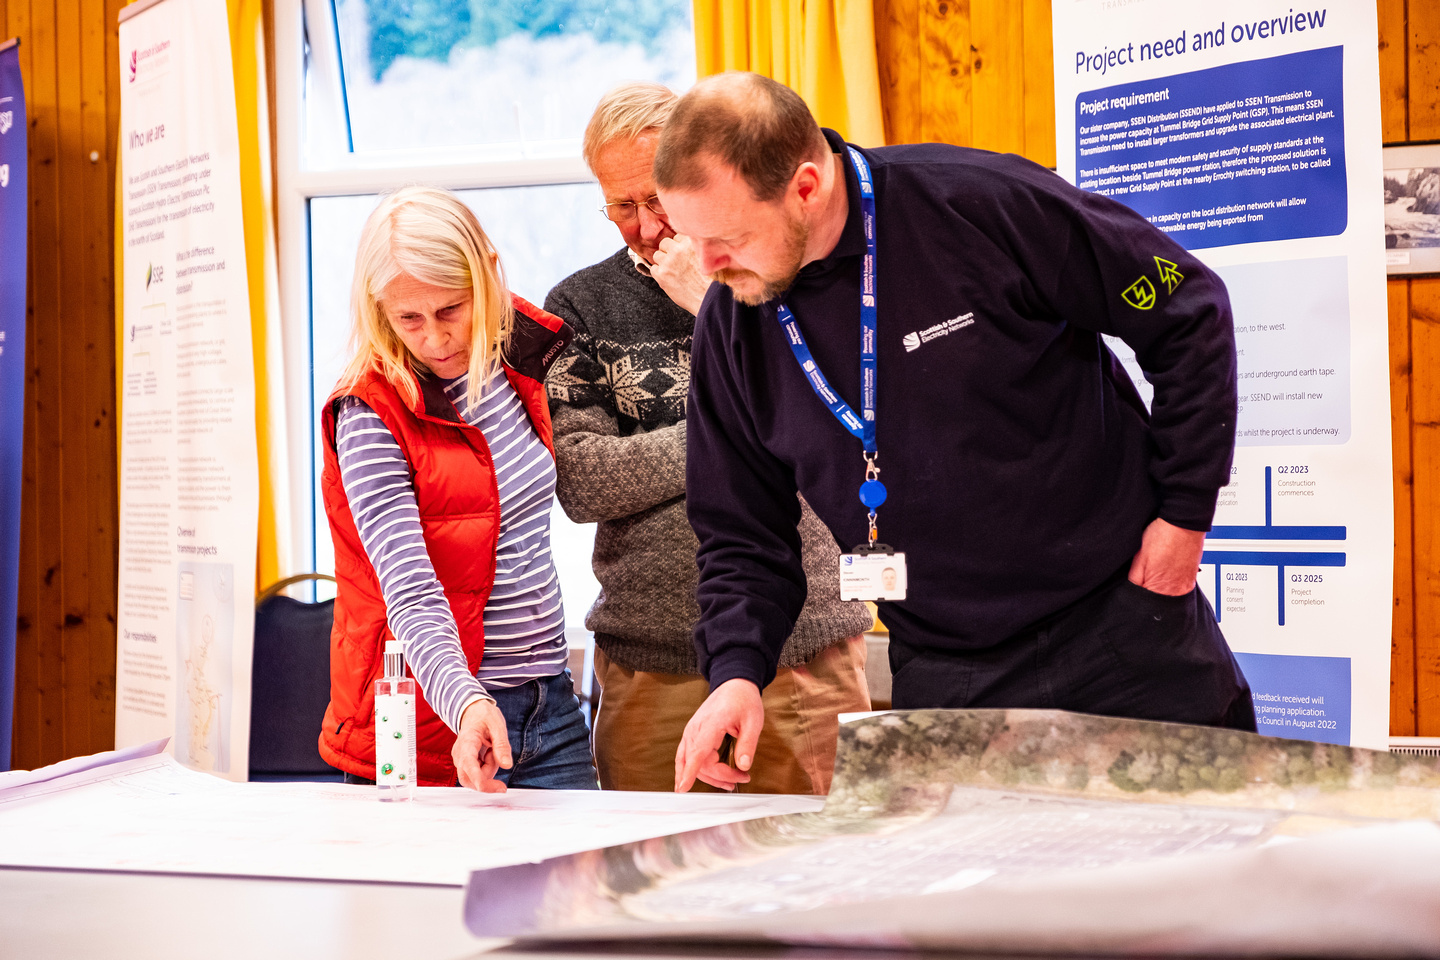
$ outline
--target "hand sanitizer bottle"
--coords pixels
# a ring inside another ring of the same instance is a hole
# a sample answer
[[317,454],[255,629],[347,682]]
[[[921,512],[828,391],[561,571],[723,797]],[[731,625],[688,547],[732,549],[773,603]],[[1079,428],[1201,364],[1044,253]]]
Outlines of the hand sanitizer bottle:
[[376,783],[381,801],[408,801],[414,799],[417,780],[416,728],[416,703],[417,697],[415,681],[405,675],[404,645],[400,640],[386,640],[384,659],[384,676],[375,682]]

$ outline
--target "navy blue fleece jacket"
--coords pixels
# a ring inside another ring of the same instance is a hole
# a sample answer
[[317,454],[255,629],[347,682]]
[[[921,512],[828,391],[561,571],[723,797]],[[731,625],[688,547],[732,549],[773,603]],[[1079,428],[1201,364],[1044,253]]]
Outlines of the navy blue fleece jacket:
[[[960,652],[992,646],[1086,594],[1134,557],[1146,525],[1157,516],[1188,530],[1209,530],[1219,488],[1228,481],[1237,412],[1233,322],[1223,282],[1173,241],[1119,202],[1078,190],[1056,175],[1017,156],[932,144],[866,150],[877,192],[878,452],[889,500],[879,511],[880,540],[908,554],[908,600],[880,604],[880,617],[900,644]],[[746,308],[715,283],[697,317],[688,408],[687,513],[698,538],[700,619],[694,632],[700,664],[712,687],[736,677],[766,685],[807,592],[795,532],[798,488],[846,550],[866,540],[866,512],[856,494],[863,475],[862,447],[813,393],[776,321],[776,303]],[[859,410],[860,264],[864,249],[856,174],[846,159],[849,218],[832,254],[806,266],[782,301],[795,313],[817,363],[849,405]],[[1124,370],[1100,338],[1114,334],[1133,347],[1156,393],[1149,416]],[[827,130],[834,151],[844,142]]]

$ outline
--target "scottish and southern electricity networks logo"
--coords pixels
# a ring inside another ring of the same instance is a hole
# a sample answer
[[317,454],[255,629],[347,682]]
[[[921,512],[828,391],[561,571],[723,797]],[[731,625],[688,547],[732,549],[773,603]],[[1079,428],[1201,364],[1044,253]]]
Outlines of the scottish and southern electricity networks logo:
[[7,134],[13,125],[14,114],[12,110],[0,112],[0,135]]
[[908,353],[916,350],[922,345],[940,337],[946,336],[953,332],[970,326],[975,323],[973,311],[964,313],[955,317],[924,329],[906,334],[902,337],[902,343]]
[[141,65],[144,64],[147,82],[164,73],[169,60],[167,52],[172,42],[167,38],[144,48],[136,48],[132,49],[128,67],[128,82],[133,83],[138,81]]
[[9,164],[0,164],[0,188],[8,187],[9,177]]

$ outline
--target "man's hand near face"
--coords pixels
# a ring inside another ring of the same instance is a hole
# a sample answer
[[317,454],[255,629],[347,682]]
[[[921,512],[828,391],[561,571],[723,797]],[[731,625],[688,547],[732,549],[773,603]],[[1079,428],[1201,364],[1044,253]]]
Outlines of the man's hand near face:
[[686,236],[672,236],[661,240],[654,254],[649,274],[676,304],[691,314],[697,314],[701,304],[711,282],[710,278],[702,273],[691,241]]

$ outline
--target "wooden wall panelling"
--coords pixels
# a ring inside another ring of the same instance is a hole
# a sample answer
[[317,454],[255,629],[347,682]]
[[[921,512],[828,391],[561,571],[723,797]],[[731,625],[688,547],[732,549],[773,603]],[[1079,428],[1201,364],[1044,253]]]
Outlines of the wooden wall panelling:
[[919,130],[919,140],[972,145],[972,93],[970,0],[921,0]]
[[1414,545],[1413,563],[1416,639],[1414,652],[1416,731],[1420,736],[1440,736],[1440,646],[1437,642],[1436,625],[1440,623],[1440,511],[1435,510],[1440,501],[1440,279],[1430,278],[1410,281],[1410,329],[1413,364],[1413,403]]
[[1024,155],[1036,163],[1052,168],[1056,167],[1055,105],[1053,67],[1053,38],[1051,0],[1022,0],[1022,24],[1024,107]]
[[920,142],[921,31],[922,0],[875,0],[874,15],[877,43],[877,56],[885,130],[887,144]]
[[81,558],[89,570],[86,622],[88,641],[83,662],[83,687],[76,676],[68,682],[71,690],[84,696],[87,724],[85,750],[94,751],[113,747],[114,733],[118,535],[118,486],[114,405],[115,348],[113,267],[115,166],[119,100],[118,74],[118,31],[108,26],[117,22],[119,0],[82,0],[81,52],[84,65],[79,153],[83,180],[84,218],[83,248],[87,266],[84,277],[84,325],[85,393],[75,399],[85,405],[80,425],[86,454],[86,554]]
[[[1414,496],[1414,575],[1416,634],[1415,664],[1416,686],[1416,729],[1419,736],[1440,736],[1440,278],[1419,278],[1410,281],[1410,331],[1413,363],[1412,368]],[[1440,5],[1412,0],[1407,4],[1408,64],[1408,140],[1440,139]]]
[[1440,5],[1431,0],[1409,0],[1406,6],[1409,48],[1408,53],[1408,91],[1409,126],[1407,139],[1416,140],[1440,138]]
[[77,747],[89,741],[89,717],[85,685],[75,682],[88,675],[89,647],[88,614],[90,577],[87,521],[86,429],[84,397],[88,394],[84,323],[87,262],[83,242],[85,211],[82,165],[89,162],[80,152],[84,62],[81,44],[80,0],[54,0],[56,15],[56,193],[54,199],[58,254],[54,280],[56,315],[51,325],[57,334],[58,363],[55,389],[58,406],[60,463],[57,470],[65,476],[59,486],[60,511],[55,534],[60,542],[59,599],[61,750],[66,757],[85,752]]
[[1409,300],[1410,286],[1406,280],[1388,282],[1390,372],[1391,388],[1394,512],[1394,592],[1392,622],[1392,642],[1390,732],[1393,736],[1416,736],[1416,676],[1415,671],[1416,633],[1414,584],[1414,468],[1412,460],[1412,416],[1411,379],[1412,357],[1410,338]]
[[117,0],[2,0],[6,35],[19,35],[30,125],[29,287],[26,396],[14,765],[28,768],[113,745],[116,469],[112,411],[114,350],[112,283],[114,139],[118,115]]
[[875,0],[876,40],[887,141],[891,143],[938,141],[1023,154],[1049,167],[1055,166],[1051,10],[1048,0]]
[[32,112],[30,182],[31,319],[35,329],[34,375],[32,399],[37,415],[37,471],[34,491],[37,511],[38,565],[31,574],[39,578],[37,607],[34,612],[32,634],[39,725],[35,745],[40,758],[63,757],[63,676],[61,665],[63,642],[62,510],[61,385],[61,305],[59,214],[59,119],[55,0],[31,0],[31,72],[27,80],[27,94]]
[[1386,143],[1407,140],[1408,114],[1406,102],[1408,98],[1408,35],[1406,19],[1406,0],[1378,0],[1377,5],[1379,36],[1380,86],[1382,122],[1382,138]]
[[1003,153],[1025,153],[1024,7],[1009,0],[971,0],[971,28],[970,51],[972,101],[971,146]]

